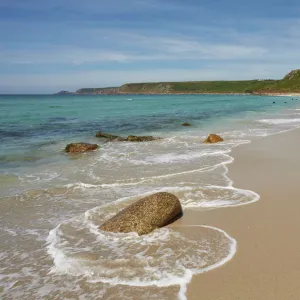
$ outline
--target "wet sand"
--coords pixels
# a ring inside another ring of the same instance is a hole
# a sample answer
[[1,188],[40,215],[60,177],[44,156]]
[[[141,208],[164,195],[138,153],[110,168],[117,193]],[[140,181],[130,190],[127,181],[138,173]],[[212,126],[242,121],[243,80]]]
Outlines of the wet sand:
[[233,181],[235,187],[253,190],[261,196],[259,201],[248,205],[232,208],[224,208],[205,212],[187,211],[182,222],[192,224],[204,224],[218,227],[224,230],[238,241],[238,248],[236,254],[232,260],[223,266],[210,272],[194,276],[187,289],[187,296],[188,300],[296,300],[300,299],[300,169],[300,128],[295,130],[263,138],[246,145],[235,148],[232,153],[235,160],[232,164],[228,165],[229,171],[228,175]]

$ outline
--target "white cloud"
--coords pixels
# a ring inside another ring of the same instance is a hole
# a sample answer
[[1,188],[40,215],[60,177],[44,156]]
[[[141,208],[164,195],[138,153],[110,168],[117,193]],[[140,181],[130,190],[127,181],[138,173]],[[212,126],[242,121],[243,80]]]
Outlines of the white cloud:
[[235,44],[218,44],[208,43],[192,40],[181,39],[159,38],[152,37],[148,38],[138,38],[135,36],[131,41],[131,49],[126,51],[119,51],[115,49],[109,50],[105,50],[94,48],[84,48],[65,46],[51,46],[30,50],[5,50],[0,51],[0,63],[11,64],[70,64],[79,65],[92,63],[111,62],[128,62],[158,60],[201,60],[208,59],[225,60],[248,59],[262,57],[268,50],[255,46],[251,47]]

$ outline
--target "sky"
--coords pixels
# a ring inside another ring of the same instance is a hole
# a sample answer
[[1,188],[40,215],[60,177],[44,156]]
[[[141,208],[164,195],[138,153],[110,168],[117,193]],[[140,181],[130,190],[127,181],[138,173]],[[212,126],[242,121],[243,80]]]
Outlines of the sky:
[[300,1],[295,0],[157,0],[5,0],[0,0],[0,94],[37,93],[52,93],[62,90],[74,91],[80,88],[91,87],[117,86],[130,82],[169,81],[210,80],[274,79],[280,78],[293,69],[300,68]]

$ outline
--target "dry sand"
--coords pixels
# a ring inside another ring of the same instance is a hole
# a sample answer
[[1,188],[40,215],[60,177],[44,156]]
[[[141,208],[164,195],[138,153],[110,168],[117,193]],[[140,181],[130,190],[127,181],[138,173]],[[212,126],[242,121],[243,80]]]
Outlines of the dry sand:
[[187,296],[188,300],[300,300],[300,145],[300,129],[291,131],[267,137],[239,147],[234,149],[232,155],[235,159],[234,163],[229,165],[229,176],[233,181],[235,187],[249,189],[258,193],[261,197],[258,202],[243,206],[232,208],[226,208],[206,212],[186,211],[184,223],[197,224],[201,223],[221,228],[237,240],[238,244],[237,252],[233,259],[223,266],[210,272],[194,276],[188,287]]

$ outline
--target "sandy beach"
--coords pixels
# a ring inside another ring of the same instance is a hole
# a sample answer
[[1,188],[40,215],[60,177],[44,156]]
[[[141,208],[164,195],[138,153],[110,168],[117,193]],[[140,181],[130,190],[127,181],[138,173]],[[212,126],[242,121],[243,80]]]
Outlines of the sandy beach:
[[236,254],[232,260],[220,268],[193,277],[192,281],[188,286],[187,299],[224,300],[293,300],[300,299],[300,240],[299,231],[300,225],[299,210],[300,206],[299,197],[299,176],[300,162],[299,158],[300,140],[300,128],[291,131],[278,134],[257,140],[249,144],[235,148],[232,153],[235,160],[232,164],[228,165],[229,171],[228,175],[233,181],[235,187],[249,189],[258,193],[261,197],[259,201],[252,204],[233,208],[219,209],[206,212],[187,211],[183,223],[198,224],[200,219],[203,224],[220,227],[237,240],[238,246]]

